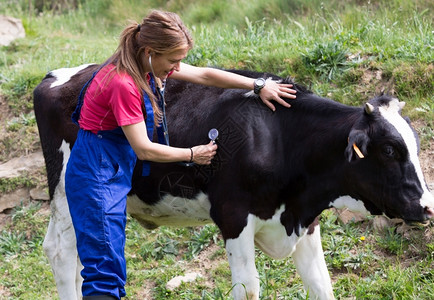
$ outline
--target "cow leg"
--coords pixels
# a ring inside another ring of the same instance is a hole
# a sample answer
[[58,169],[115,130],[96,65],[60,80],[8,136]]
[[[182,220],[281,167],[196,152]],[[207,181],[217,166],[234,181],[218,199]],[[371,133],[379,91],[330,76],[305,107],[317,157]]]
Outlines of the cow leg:
[[75,233],[70,215],[64,187],[64,178],[66,162],[69,157],[69,148],[64,143],[62,149],[65,160],[63,169],[51,203],[51,216],[47,232],[43,243],[43,247],[51,266],[60,299],[65,300],[74,300],[81,299],[81,288],[83,279],[80,274],[82,268],[76,248],[76,240]]
[[255,300],[259,299],[259,276],[255,264],[254,226],[254,222],[249,219],[247,225],[240,234],[238,238],[226,240],[226,248],[229,264],[231,269],[233,289],[233,296],[235,300],[242,300],[246,299],[251,300]]
[[298,272],[301,277],[306,290],[307,290],[311,299],[334,299],[330,276],[325,261],[321,242],[320,229],[318,224],[312,228],[314,229],[313,233],[309,233],[301,238],[297,244],[295,251],[292,255]]
[[47,233],[44,240],[43,247],[51,266],[60,299],[65,300],[74,300],[81,299],[81,291],[82,279],[80,275],[81,266],[76,249],[76,238],[68,208],[66,197],[55,197],[51,204],[52,215],[51,215]]

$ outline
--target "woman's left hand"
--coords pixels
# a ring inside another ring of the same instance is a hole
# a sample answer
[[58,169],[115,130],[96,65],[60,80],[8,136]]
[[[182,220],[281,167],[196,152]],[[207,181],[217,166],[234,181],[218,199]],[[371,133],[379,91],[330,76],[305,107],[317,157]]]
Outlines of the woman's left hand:
[[288,108],[292,106],[281,98],[293,99],[297,98],[295,97],[296,90],[292,89],[293,84],[280,84],[270,80],[267,80],[265,85],[260,91],[259,95],[264,104],[268,106],[272,111],[275,111],[275,107],[271,101],[275,101],[281,105]]

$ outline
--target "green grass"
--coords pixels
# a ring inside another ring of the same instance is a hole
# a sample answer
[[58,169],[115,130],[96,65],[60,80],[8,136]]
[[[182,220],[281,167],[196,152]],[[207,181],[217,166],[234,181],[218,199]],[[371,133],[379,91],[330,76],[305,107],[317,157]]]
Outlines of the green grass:
[[[323,246],[325,250],[327,264],[333,280],[336,299],[352,297],[356,299],[431,299],[434,295],[434,273],[433,269],[434,249],[434,241],[431,228],[419,228],[409,229],[403,234],[398,232],[399,227],[392,227],[383,232],[375,231],[372,226],[372,216],[363,222],[343,224],[333,211],[325,211],[321,218]],[[147,295],[153,299],[230,299],[231,283],[229,267],[221,238],[214,224],[195,228],[172,228],[164,227],[150,231],[144,230],[134,219],[129,219],[127,227],[127,238],[126,253],[128,268],[127,299],[142,299]],[[12,222],[0,232],[0,282],[7,296],[0,299],[58,299],[55,292],[54,280],[50,267],[42,249],[42,241],[48,221],[48,214],[40,214],[40,205],[19,206],[12,215]],[[297,274],[291,258],[280,260],[273,260],[256,250],[256,264],[260,276],[262,299],[307,299],[301,280]],[[171,278],[193,271],[202,273],[202,277],[192,283],[185,283],[173,291],[166,290],[165,285]],[[198,252],[196,243],[204,246]]]
[[51,295],[55,295],[56,291],[53,277],[46,257],[42,249],[42,243],[48,223],[48,219],[46,215],[40,215],[41,204],[33,203],[29,205],[17,207],[12,215],[12,223],[10,224],[0,232],[0,273],[1,299],[51,299]]
[[[40,148],[32,110],[32,91],[49,70],[92,62],[102,62],[115,50],[120,32],[128,19],[140,20],[150,8],[161,8],[178,12],[191,30],[196,44],[185,61],[194,65],[249,69],[272,72],[284,77],[291,76],[317,93],[349,105],[360,105],[372,97],[383,92],[391,93],[407,103],[403,113],[424,124],[419,130],[423,149],[428,149],[434,140],[433,2],[428,0],[356,1],[284,0],[262,1],[242,0],[238,6],[229,0],[163,1],[159,0],[141,1],[80,0],[77,9],[44,10],[36,4],[43,2],[47,5],[53,1],[7,1],[0,2],[0,13],[23,19],[27,38],[17,40],[7,47],[0,47],[0,95],[12,116],[2,124],[3,132],[0,142],[0,161]],[[342,224],[332,212],[326,212],[321,216],[323,244],[337,299],[434,299],[434,244],[431,227],[412,229],[402,234],[396,226],[384,232],[376,232],[372,226],[372,218],[360,223]],[[156,299],[229,299],[231,290],[230,273],[222,241],[214,224],[196,228],[162,228],[148,232],[131,218],[127,225],[128,299],[143,299],[147,295]],[[41,246],[49,218],[40,212],[38,205],[17,208],[10,224],[0,231],[0,299],[57,299],[53,276]],[[257,250],[257,267],[260,273],[262,299],[307,299],[291,259],[271,260]],[[203,277],[195,282],[184,284],[173,292],[165,289],[166,282],[175,276],[197,270],[202,271]],[[35,185],[35,178],[24,178],[0,182],[2,194],[18,187]],[[34,10],[29,11],[29,2]]]

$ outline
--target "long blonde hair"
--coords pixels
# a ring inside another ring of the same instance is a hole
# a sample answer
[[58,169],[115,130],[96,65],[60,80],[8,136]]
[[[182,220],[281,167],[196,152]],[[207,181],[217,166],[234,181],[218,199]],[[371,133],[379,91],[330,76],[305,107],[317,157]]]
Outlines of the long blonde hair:
[[[166,54],[177,50],[187,48],[189,51],[193,46],[193,40],[188,30],[178,15],[174,13],[154,10],[146,17],[145,17],[140,25],[135,22],[130,23],[122,32],[120,38],[120,42],[117,49],[113,55],[108,59],[106,63],[114,64],[116,72],[127,72],[133,79],[139,91],[143,95],[143,91],[150,97],[154,113],[155,121],[161,120],[161,112],[156,98],[147,82],[145,76],[144,67],[141,62],[140,57],[143,53],[145,47],[148,47],[158,54]],[[158,78],[154,77],[157,84],[161,84]]]

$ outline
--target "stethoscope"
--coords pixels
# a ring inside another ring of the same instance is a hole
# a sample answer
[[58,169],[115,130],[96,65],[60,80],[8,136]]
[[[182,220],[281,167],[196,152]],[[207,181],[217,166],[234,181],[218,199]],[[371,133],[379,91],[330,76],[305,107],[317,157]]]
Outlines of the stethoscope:
[[[167,124],[165,110],[165,104],[164,91],[165,81],[164,79],[162,86],[163,87],[159,87],[157,83],[156,85],[156,89],[159,96],[162,102],[161,108],[162,110],[162,123],[166,145],[170,146],[169,141],[169,137]],[[208,133],[208,138],[215,144],[219,134],[218,130],[216,128],[212,128]],[[149,54],[149,64],[153,75],[156,76],[154,71],[153,68],[152,63],[151,54]],[[196,163],[190,163],[183,162],[179,163],[181,164],[188,167],[192,166]]]
[[163,128],[165,141],[167,146],[171,145],[169,143],[169,138],[165,109],[165,105],[164,90],[165,82],[164,80],[161,87],[160,87],[155,79],[156,77],[152,64],[151,54],[149,54],[149,63],[152,73],[153,74],[156,88],[156,90],[161,101],[162,119],[162,126]]

